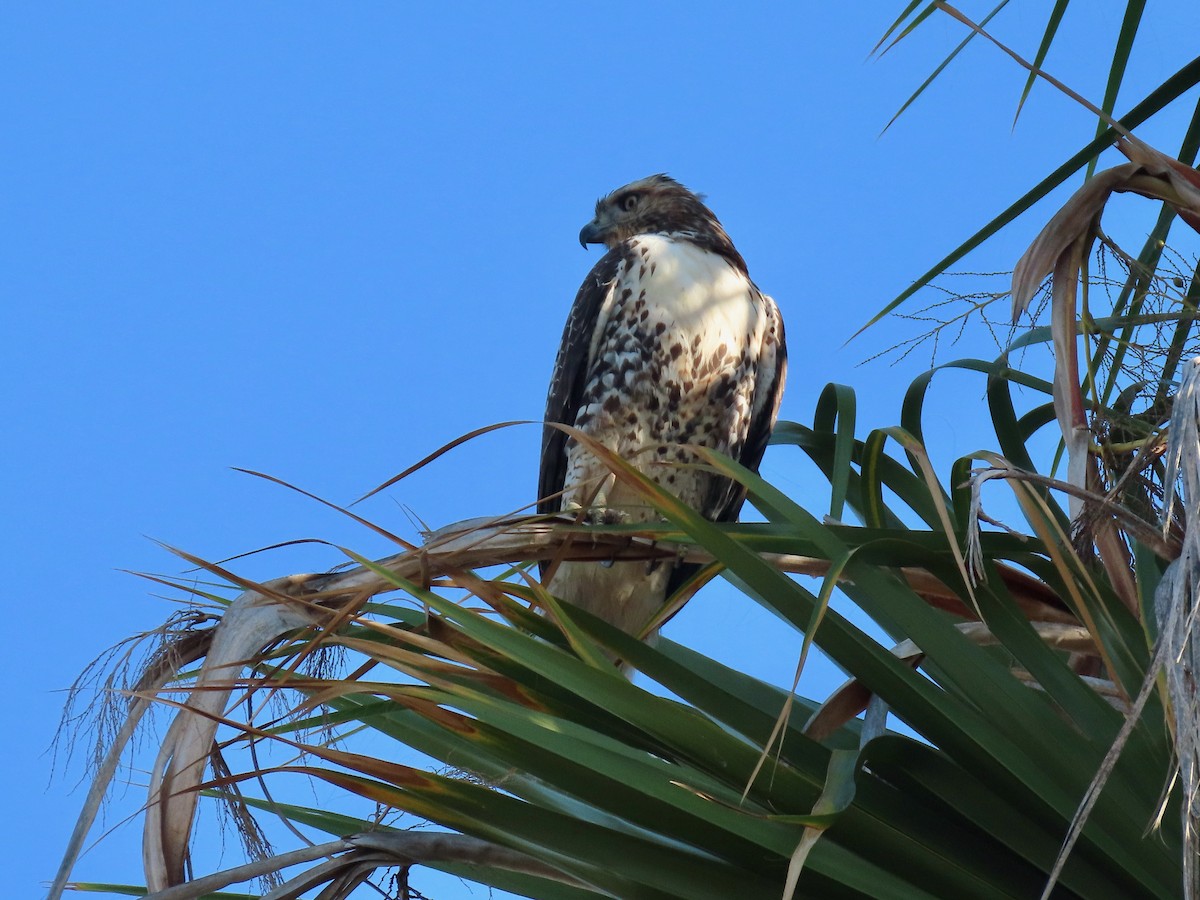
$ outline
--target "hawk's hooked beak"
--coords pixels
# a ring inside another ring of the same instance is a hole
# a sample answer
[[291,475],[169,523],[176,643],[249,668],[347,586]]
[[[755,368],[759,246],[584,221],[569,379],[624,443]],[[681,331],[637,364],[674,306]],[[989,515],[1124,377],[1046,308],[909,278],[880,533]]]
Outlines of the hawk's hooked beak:
[[603,235],[604,229],[598,219],[594,219],[582,228],[579,235],[579,240],[582,247],[586,248],[588,244],[605,243]]

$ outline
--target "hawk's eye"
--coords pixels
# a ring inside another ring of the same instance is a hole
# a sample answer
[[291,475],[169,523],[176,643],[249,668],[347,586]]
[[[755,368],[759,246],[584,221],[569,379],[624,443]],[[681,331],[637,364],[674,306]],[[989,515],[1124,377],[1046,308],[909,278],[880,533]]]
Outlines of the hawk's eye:
[[621,207],[624,211],[629,212],[633,211],[637,206],[640,199],[639,195],[635,193],[631,193],[622,199],[621,203]]

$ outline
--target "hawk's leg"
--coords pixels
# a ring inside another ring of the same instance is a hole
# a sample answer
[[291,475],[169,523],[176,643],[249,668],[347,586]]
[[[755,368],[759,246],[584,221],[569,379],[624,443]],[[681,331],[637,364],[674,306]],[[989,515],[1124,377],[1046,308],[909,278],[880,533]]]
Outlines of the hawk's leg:
[[[607,525],[620,524],[628,520],[628,513],[622,510],[608,506],[609,496],[616,481],[615,473],[610,472],[596,489],[585,519],[592,525]],[[610,559],[601,561],[600,565],[604,568],[611,568],[614,564],[614,560]]]
[[586,517],[588,522],[595,525],[607,525],[620,524],[628,520],[629,516],[626,511],[609,506],[609,498],[616,481],[615,473],[610,472],[596,489]]

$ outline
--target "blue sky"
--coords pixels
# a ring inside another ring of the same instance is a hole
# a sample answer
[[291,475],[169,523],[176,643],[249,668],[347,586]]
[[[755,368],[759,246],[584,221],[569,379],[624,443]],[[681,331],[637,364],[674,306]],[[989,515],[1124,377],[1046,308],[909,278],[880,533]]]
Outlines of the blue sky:
[[[835,380],[859,389],[861,428],[895,424],[904,387],[930,362],[921,352],[894,366],[863,360],[917,331],[911,323],[890,320],[846,346],[845,340],[921,272],[1090,138],[1092,122],[1068,100],[1039,87],[1014,131],[1010,127],[1024,73],[978,41],[886,135],[879,131],[964,30],[938,18],[880,61],[866,56],[902,4],[807,4],[731,15],[728,3],[481,5],[174,4],[54,5],[12,2],[0,10],[3,208],[0,325],[6,340],[0,407],[10,435],[0,476],[7,514],[0,525],[10,608],[9,647],[1,663],[18,731],[0,750],[9,801],[6,884],[31,897],[52,874],[81,800],[79,759],[53,776],[49,746],[66,688],[86,663],[120,638],[157,626],[175,607],[154,586],[123,571],[180,573],[186,566],[153,542],[158,539],[212,560],[296,538],[324,538],[378,557],[390,547],[310,500],[230,468],[258,469],[340,503],[360,496],[451,438],[496,421],[538,418],[563,322],[576,288],[598,256],[575,240],[597,196],[638,177],[664,170],[708,196],[763,289],[778,299],[788,326],[792,368],[781,417],[809,422],[821,386]],[[495,433],[457,450],[364,507],[363,512],[410,538],[415,518],[432,525],[513,510],[534,500],[539,430],[529,425]],[[777,682],[790,681],[800,640],[728,589],[711,589],[671,624],[668,635]],[[1116,19],[1089,23],[1073,6],[1048,67],[1091,99],[1101,98]],[[980,386],[953,375],[936,389],[928,436],[957,455],[988,444]],[[1187,29],[1162,17],[1144,24],[1127,96],[1138,97],[1192,56]],[[1066,192],[1060,192],[959,268],[984,272],[1008,270]],[[78,878],[136,881],[135,829],[123,827],[82,860]],[[239,560],[236,571],[253,578],[324,569],[340,561],[334,552],[310,544]],[[816,472],[787,450],[769,453],[763,472],[819,512],[828,501]],[[1007,11],[996,29],[1032,55],[1046,10]],[[1180,114],[1139,134],[1174,154]],[[808,695],[828,693],[838,677],[816,665],[803,684]],[[116,795],[106,825],[137,811],[138,790]],[[992,353],[978,332],[942,357]],[[451,882],[437,896],[478,896]]]

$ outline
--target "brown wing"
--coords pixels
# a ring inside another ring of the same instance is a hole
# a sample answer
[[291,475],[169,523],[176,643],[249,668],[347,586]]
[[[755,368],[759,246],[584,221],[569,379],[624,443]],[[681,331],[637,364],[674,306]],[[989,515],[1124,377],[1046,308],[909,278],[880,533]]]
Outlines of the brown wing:
[[[544,422],[574,425],[589,370],[590,347],[595,334],[600,311],[611,289],[624,255],[619,248],[607,253],[593,268],[579,289],[565,326],[548,393]],[[553,496],[563,490],[567,465],[566,448],[567,436],[557,428],[545,427],[543,434],[538,489],[538,513],[551,514],[561,509],[561,497]]]

